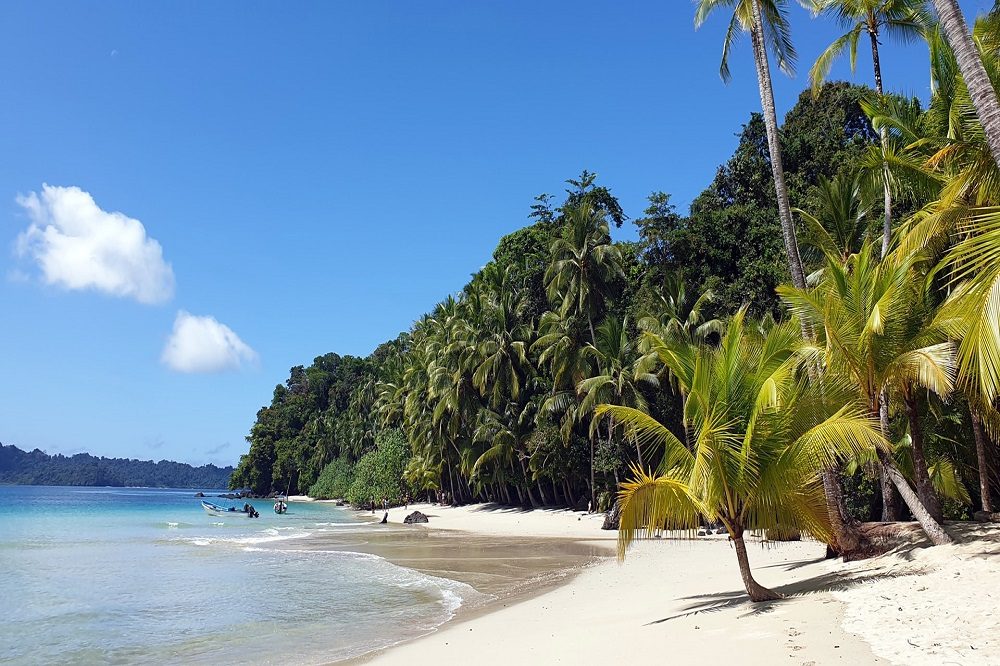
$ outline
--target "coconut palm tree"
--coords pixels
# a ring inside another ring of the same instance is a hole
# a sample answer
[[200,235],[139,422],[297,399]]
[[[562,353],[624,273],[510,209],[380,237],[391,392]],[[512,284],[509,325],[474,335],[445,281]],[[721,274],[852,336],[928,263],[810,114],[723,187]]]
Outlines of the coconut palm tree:
[[709,289],[696,296],[688,290],[680,271],[666,273],[662,285],[654,294],[650,314],[640,319],[639,326],[642,330],[649,331],[659,336],[686,340],[694,344],[705,340],[713,334],[720,335],[724,327],[719,319],[708,319],[706,312],[709,306],[715,299],[714,293]]
[[954,53],[958,68],[968,88],[975,110],[983,129],[987,145],[996,164],[1000,166],[1000,101],[975,44],[957,0],[931,0],[948,43]]
[[[724,41],[720,73],[724,81],[731,79],[728,60],[731,47],[740,32],[749,32],[754,56],[772,171],[784,244],[793,285],[801,290],[806,287],[805,275],[796,236],[784,175],[768,56],[768,49],[772,52],[780,69],[790,74],[794,72],[795,50],[790,37],[790,27],[787,20],[785,0],[698,0],[694,26],[699,27],[711,13],[720,8],[732,8],[732,13]],[[831,512],[836,514],[834,521],[839,549],[843,551],[852,550],[860,545],[861,537],[848,518],[835,471],[831,469],[824,474],[823,482]],[[811,332],[803,328],[803,335],[807,338],[811,337]]]
[[802,530],[828,541],[831,535],[821,476],[822,469],[885,444],[861,405],[850,403],[828,414],[822,412],[823,402],[808,382],[802,381],[794,351],[802,343],[797,321],[786,322],[762,333],[746,323],[743,309],[732,320],[718,347],[700,346],[689,390],[695,448],[691,452],[664,426],[642,411],[626,407],[601,405],[597,413],[611,415],[628,433],[650,447],[662,447],[663,456],[657,472],[649,473],[634,467],[632,480],[621,485],[621,519],[618,544],[621,558],[636,537],[650,536],[666,528],[694,529],[702,519],[724,524],[733,543],[746,591],[752,601],[769,601],[782,596],[756,583],[750,569],[744,534],[749,532]]
[[[884,35],[906,41],[919,38],[931,21],[925,12],[926,0],[813,0],[813,12],[833,15],[841,26],[848,28],[848,32],[835,40],[817,59],[809,73],[815,95],[827,76],[834,60],[845,52],[849,54],[851,69],[855,70],[858,42],[862,32],[868,33],[872,53],[875,88],[880,97],[884,94],[879,49],[879,36]],[[881,256],[888,254],[891,239],[892,221],[892,204],[891,179],[888,160],[882,159],[882,177],[884,204],[884,218]],[[880,133],[883,150],[887,148],[888,132],[884,128]]]
[[868,216],[873,207],[870,198],[864,194],[859,173],[838,173],[832,180],[821,175],[817,184],[818,206],[812,213],[796,208],[795,211],[806,224],[805,242],[815,247],[825,256],[835,257],[840,263],[845,263],[850,256],[858,252],[868,234]]
[[557,308],[560,315],[565,317],[571,314],[587,321],[592,345],[596,340],[594,318],[603,312],[614,282],[624,277],[620,252],[611,242],[608,224],[603,213],[594,208],[585,198],[580,204],[564,210],[567,226],[564,236],[555,240],[551,247],[552,260],[545,274],[545,281],[548,298]]
[[[888,422],[882,411],[885,395],[894,387],[908,382],[946,396],[954,385],[954,351],[943,330],[936,327],[914,336],[908,317],[914,303],[913,290],[915,281],[910,258],[879,260],[872,244],[867,242],[846,266],[829,260],[820,285],[812,290],[799,290],[789,287],[779,287],[778,292],[794,314],[807,320],[822,334],[815,352],[822,360],[825,380],[836,378],[846,379],[856,386],[873,418],[880,419],[883,435],[888,439]],[[888,454],[882,451],[879,456],[886,479],[894,485],[933,543],[942,544],[952,541],[911,488]]]
[[[658,386],[659,382],[654,374],[634,370],[638,353],[629,333],[628,317],[621,319],[609,317],[597,328],[597,345],[587,345],[583,353],[592,359],[597,373],[579,382],[576,392],[581,396],[580,415],[592,416],[596,405],[604,403],[627,406],[643,411],[647,410],[647,403],[639,385],[645,384],[652,387]],[[591,417],[590,436],[592,441],[596,437],[600,420]],[[635,441],[638,467],[645,468],[641,447]],[[610,444],[614,427],[613,420],[608,427],[608,440]]]
[[[558,417],[563,443],[569,444],[574,428],[583,418],[580,408],[580,396],[577,392],[577,386],[592,373],[591,358],[584,351],[587,347],[585,327],[587,323],[572,315],[563,316],[558,312],[550,311],[543,314],[539,323],[539,336],[531,348],[532,352],[538,354],[538,367],[547,369],[552,382],[552,393],[542,404],[541,413]],[[596,508],[596,501],[593,439],[591,439],[590,464],[590,488],[592,497],[591,508]]]
[[785,0],[698,0],[694,25],[699,28],[714,11],[724,8],[733,10],[724,39],[720,73],[725,82],[731,78],[728,61],[731,47],[741,31],[750,34],[768,143],[768,147],[777,199],[781,228],[793,284],[798,288],[805,288],[805,276],[798,247],[784,175],[768,56],[768,49],[772,52],[780,69],[790,74],[794,72],[795,50],[791,40]]

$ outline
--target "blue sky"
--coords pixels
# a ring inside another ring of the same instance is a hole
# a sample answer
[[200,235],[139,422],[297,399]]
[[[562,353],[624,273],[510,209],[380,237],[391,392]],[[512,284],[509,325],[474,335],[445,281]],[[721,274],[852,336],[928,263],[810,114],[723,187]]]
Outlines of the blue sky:
[[[724,20],[717,16],[696,33],[690,2],[265,2],[75,3],[31,0],[0,3],[0,155],[0,442],[47,451],[235,464],[255,415],[292,366],[329,351],[366,356],[380,342],[394,337],[487,262],[499,236],[523,226],[534,194],[562,192],[563,181],[587,167],[619,196],[629,216],[639,215],[651,190],[667,190],[684,210],[735,148],[735,133],[760,103],[747,41],[733,52],[733,80],[727,87],[717,76]],[[801,62],[795,80],[774,73],[779,116],[793,105],[815,56],[839,33],[830,21],[813,19],[796,5],[790,11]],[[926,98],[928,87],[925,48],[887,46],[882,59],[887,88]],[[855,82],[870,82],[870,58],[862,48]],[[993,2],[961,2],[970,18]],[[834,69],[833,77],[852,79],[845,62]],[[634,238],[628,225],[616,237]]]

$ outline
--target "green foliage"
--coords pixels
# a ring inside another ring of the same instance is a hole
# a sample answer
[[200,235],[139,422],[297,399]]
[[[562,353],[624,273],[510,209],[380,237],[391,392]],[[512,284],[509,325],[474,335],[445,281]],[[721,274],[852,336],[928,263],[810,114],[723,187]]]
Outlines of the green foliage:
[[402,479],[410,458],[410,450],[402,431],[392,430],[378,434],[375,441],[375,449],[363,455],[354,469],[354,477],[346,494],[346,499],[355,506],[364,506],[374,500],[379,507],[384,497],[392,504],[399,504],[408,490]]
[[353,482],[354,470],[350,460],[345,456],[340,456],[332,461],[324,468],[316,482],[310,487],[308,492],[309,496],[318,499],[337,499],[346,497]]

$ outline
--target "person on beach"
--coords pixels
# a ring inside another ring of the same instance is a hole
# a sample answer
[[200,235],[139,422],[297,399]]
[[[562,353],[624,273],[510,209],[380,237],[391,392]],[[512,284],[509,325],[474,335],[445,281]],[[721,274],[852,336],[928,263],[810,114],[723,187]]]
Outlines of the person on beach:
[[376,514],[375,513],[375,507],[376,505],[374,495],[371,499],[370,506],[372,515]]
[[389,502],[387,498],[388,497],[383,497],[383,510],[387,512],[389,507]]

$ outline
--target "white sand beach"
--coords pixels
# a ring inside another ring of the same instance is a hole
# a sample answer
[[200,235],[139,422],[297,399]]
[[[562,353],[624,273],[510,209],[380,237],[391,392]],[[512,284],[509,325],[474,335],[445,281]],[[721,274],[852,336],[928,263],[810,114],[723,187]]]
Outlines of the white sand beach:
[[[501,599],[483,612],[460,617],[432,634],[371,656],[363,661],[378,664],[448,663],[473,657],[478,665],[520,663],[612,664],[648,658],[650,650],[665,650],[674,659],[698,659],[703,663],[739,662],[743,664],[1000,664],[996,603],[1000,590],[1000,528],[958,524],[950,528],[964,544],[945,548],[910,547],[882,557],[855,563],[823,560],[824,546],[813,542],[754,545],[750,554],[756,580],[787,595],[785,601],[753,605],[746,598],[732,548],[725,537],[656,540],[639,543],[622,564],[612,558],[585,568],[563,585],[535,597],[509,603]],[[417,529],[456,530],[497,537],[523,536],[574,538],[614,546],[616,533],[599,530],[602,517],[562,510],[521,511],[482,505],[447,507],[419,504],[391,509],[389,519],[394,524],[415,509],[430,516],[430,523]]]

